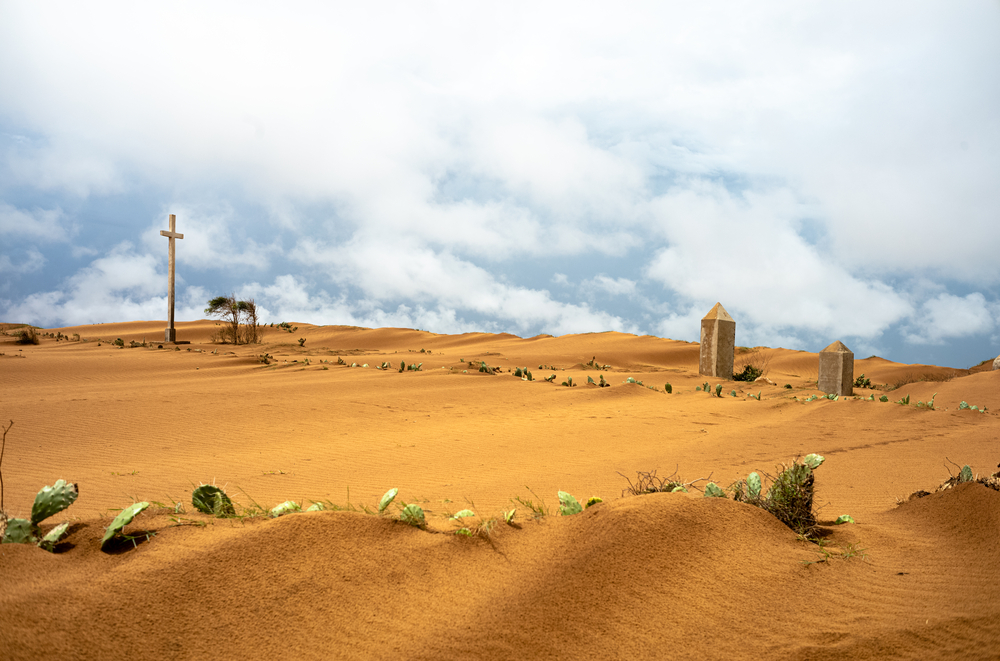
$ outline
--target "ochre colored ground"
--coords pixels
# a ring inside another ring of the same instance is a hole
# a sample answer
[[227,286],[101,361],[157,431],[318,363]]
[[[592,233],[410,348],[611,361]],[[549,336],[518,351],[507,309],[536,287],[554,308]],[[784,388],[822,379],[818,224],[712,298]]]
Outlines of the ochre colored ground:
[[[781,349],[763,349],[772,385],[725,382],[697,375],[698,344],[612,333],[522,339],[506,335],[440,335],[404,329],[368,329],[301,325],[292,333],[269,328],[262,346],[213,345],[214,321],[178,324],[178,338],[192,344],[157,348],[164,322],[137,322],[50,330],[87,339],[22,346],[0,335],[0,421],[13,420],[2,462],[4,507],[11,516],[28,516],[37,489],[60,478],[79,483],[80,499],[43,526],[70,519],[70,533],[55,555],[23,545],[0,545],[0,657],[7,659],[65,658],[414,659],[716,659],[993,659],[1000,658],[1000,493],[974,483],[898,505],[914,490],[932,490],[963,464],[989,475],[1000,460],[1000,372],[958,370],[865,358],[854,365],[876,384],[900,384],[886,403],[848,399],[802,402],[816,391],[817,354]],[[753,470],[775,473],[777,465],[810,452],[827,457],[816,473],[816,503],[829,558],[824,553],[760,509],[699,494],[621,495],[639,470],[728,485]],[[189,493],[202,482],[223,486],[240,508],[321,501],[356,510],[217,520],[192,510]],[[146,541],[102,553],[99,539],[116,511],[136,500],[157,502],[126,529],[157,533]],[[489,537],[457,537],[448,514],[473,508],[473,527],[514,508],[514,525],[496,523]],[[605,501],[573,517],[558,517],[558,490]],[[417,503],[428,513],[428,531],[396,521],[399,502]],[[391,486],[400,495],[383,518],[366,513]],[[551,514],[535,519],[519,499],[544,502]],[[475,359],[504,369],[501,375],[482,375],[468,364]],[[703,382],[724,383],[722,399],[694,390]],[[527,366],[536,380],[524,382],[506,371]],[[987,414],[957,410],[962,401],[991,408]],[[148,348],[116,348],[118,339],[151,343]],[[400,361],[423,364],[421,372],[397,372]],[[852,514],[857,524],[831,525],[839,514]],[[612,383],[607,389],[587,385],[587,375]],[[934,410],[914,407],[937,393]],[[629,376],[657,389],[623,383]],[[609,371],[586,366],[593,357]]]

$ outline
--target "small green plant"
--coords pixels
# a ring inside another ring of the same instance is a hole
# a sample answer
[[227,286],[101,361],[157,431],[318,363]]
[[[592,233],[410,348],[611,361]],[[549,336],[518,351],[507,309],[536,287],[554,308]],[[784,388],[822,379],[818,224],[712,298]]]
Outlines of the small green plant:
[[378,514],[381,516],[389,505],[391,504],[398,494],[398,488],[392,488],[385,493],[378,504]]
[[[58,525],[46,534],[42,534],[39,525],[42,521],[68,508],[77,498],[79,494],[78,485],[59,479],[51,486],[45,486],[37,493],[32,509],[30,519],[13,518],[8,519],[3,515],[6,526],[0,543],[15,543],[34,544],[52,553],[56,544],[65,536],[69,526],[68,521]],[[4,437],[10,428],[9,425],[4,431]]]
[[846,560],[855,557],[859,557],[863,560],[867,558],[867,554],[865,552],[867,549],[859,547],[857,543],[852,542],[847,544],[841,554],[841,557]]
[[136,545],[136,540],[140,537],[149,538],[152,533],[145,533],[133,536],[124,534],[124,527],[133,521],[134,517],[149,507],[150,503],[144,501],[135,503],[123,509],[108,526],[101,541],[101,551],[107,551],[115,544],[120,541],[131,541],[134,548]]
[[733,381],[752,382],[763,375],[763,371],[760,369],[750,364],[746,364],[741,372],[733,374]]
[[926,402],[918,401],[916,406],[919,408],[926,408],[934,411],[934,402],[937,393],[935,392],[930,400]]
[[567,380],[561,383],[562,386],[571,387],[575,387],[572,377],[567,377]]
[[301,347],[303,347],[306,341],[306,338],[299,338],[298,341],[298,345]]
[[762,391],[759,391],[757,395],[755,395],[751,393],[748,395],[751,399],[756,399],[757,401],[761,401],[761,397]]
[[715,393],[716,397],[721,398],[722,396],[722,391],[723,387],[721,384],[717,384],[715,388]]
[[603,375],[604,374],[600,375],[599,376],[599,381],[598,386],[602,388],[607,387],[611,386],[610,385],[605,379]]
[[561,515],[566,516],[580,513],[583,509],[578,501],[570,494],[559,490],[558,497],[560,504],[559,510]]
[[732,389],[730,393],[731,397],[735,398],[737,397],[737,393],[735,389]]
[[910,401],[910,397],[911,396],[907,395],[903,398],[899,399],[896,403],[904,406],[909,405]]
[[796,459],[789,465],[784,465],[776,477],[771,478],[771,484],[766,494],[762,496],[762,479],[755,471],[745,480],[735,482],[730,488],[734,494],[734,500],[747,503],[761,508],[769,512],[792,530],[802,535],[811,536],[816,526],[816,519],[812,510],[814,491],[814,472],[824,461],[824,457],[814,454],[809,454],[800,462]]
[[889,401],[889,398],[885,395],[884,394],[880,396],[878,401],[879,401],[884,403]]
[[556,378],[556,374],[553,374],[548,377],[544,378],[544,381],[549,382],[553,382]]
[[421,371],[421,368],[423,363],[418,363],[420,364],[412,364],[407,367],[408,372],[409,371]]
[[223,490],[216,486],[203,484],[192,491],[192,505],[198,510],[204,513],[213,515],[221,518],[234,517],[236,513],[232,502],[228,496]]
[[289,500],[279,504],[270,510],[270,517],[275,518],[291,513],[301,511],[301,506],[294,501]]
[[504,522],[509,525],[513,525],[513,521],[516,513],[516,508],[512,508],[511,510],[505,511],[503,513]]
[[853,384],[853,388],[865,388],[869,389],[872,388],[872,384],[870,380],[863,373],[858,377],[856,378]]
[[120,348],[124,348],[124,343],[123,339],[119,337],[114,341],[111,344]]
[[713,482],[708,482],[705,486],[703,493],[703,497],[708,498],[710,497],[715,498],[726,498],[726,495],[723,489]]
[[850,523],[852,524],[856,522],[853,517],[849,515],[845,514],[840,516],[834,521],[834,525],[840,525]]
[[410,525],[417,527],[423,527],[426,523],[425,515],[423,509],[417,505],[412,503],[405,505],[400,514],[400,520]]
[[666,383],[664,389],[667,394],[671,394],[672,392],[672,386],[670,383]]
[[639,381],[632,377],[628,377],[623,383],[634,384],[642,386],[644,382],[640,381]]
[[[549,511],[543,500],[532,490],[526,486],[525,487],[537,501],[537,503],[533,500],[519,496],[512,499],[512,502],[522,505],[532,513],[533,518],[537,519],[548,515]],[[511,520],[513,517],[513,509],[511,512]]]
[[704,382],[701,387],[701,390],[706,393],[710,393],[710,387],[708,382]]
[[963,400],[960,404],[959,407],[960,410],[967,410],[978,411],[986,414],[987,409],[984,405],[981,409],[974,405],[970,406],[968,403]]
[[785,389],[792,389],[792,385],[787,383],[784,386]]

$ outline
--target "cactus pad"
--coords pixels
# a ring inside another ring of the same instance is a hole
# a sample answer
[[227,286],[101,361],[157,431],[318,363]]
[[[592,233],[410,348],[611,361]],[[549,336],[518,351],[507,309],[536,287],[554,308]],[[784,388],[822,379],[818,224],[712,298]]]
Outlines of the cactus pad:
[[31,518],[31,524],[36,526],[45,519],[62,511],[71,505],[77,498],[79,493],[77,485],[60,479],[54,485],[43,487],[38,493],[33,504]]
[[425,525],[425,515],[423,510],[417,504],[408,504],[402,511],[400,515],[400,520],[412,526],[419,527]]
[[38,546],[43,549],[50,552],[54,552],[54,547],[65,535],[69,527],[69,522],[64,522],[54,528],[40,540],[38,542]]
[[747,490],[748,496],[752,499],[758,499],[760,496],[762,485],[760,475],[755,472],[751,472],[746,480],[747,484]]
[[101,549],[106,550],[110,543],[118,538],[127,524],[131,523],[134,517],[149,507],[150,503],[144,501],[130,505],[121,511],[107,528],[104,536],[101,541]]
[[582,510],[580,503],[570,494],[559,490],[558,497],[560,504],[560,514],[566,516],[580,513]]
[[961,470],[959,477],[959,482],[969,482],[973,481],[973,475],[971,467],[969,465],[965,465]]
[[709,498],[726,498],[725,493],[718,485],[713,482],[709,482],[705,487],[704,492],[704,497]]
[[28,519],[12,518],[8,520],[2,543],[16,543],[33,544],[38,541],[34,533],[35,528]]
[[295,502],[290,500],[282,503],[272,508],[270,512],[271,516],[276,518],[289,513],[301,511],[301,507]]
[[378,505],[378,510],[379,514],[383,513],[387,507],[391,504],[396,497],[398,493],[398,488],[392,488],[384,494]]
[[230,517],[235,516],[235,509],[231,501],[225,492],[221,489],[212,485],[201,485],[192,492],[192,505],[201,512],[221,517]]

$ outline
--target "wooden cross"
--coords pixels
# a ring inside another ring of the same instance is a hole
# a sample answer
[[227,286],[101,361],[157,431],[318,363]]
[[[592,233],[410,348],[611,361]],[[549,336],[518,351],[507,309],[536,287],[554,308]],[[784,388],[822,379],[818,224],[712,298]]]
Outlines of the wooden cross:
[[169,241],[168,289],[168,327],[165,331],[165,342],[176,342],[176,331],[174,327],[174,312],[175,290],[174,286],[175,276],[175,239],[183,239],[184,235],[176,232],[176,216],[173,214],[169,214],[169,231],[163,230],[160,231],[161,236],[168,237]]

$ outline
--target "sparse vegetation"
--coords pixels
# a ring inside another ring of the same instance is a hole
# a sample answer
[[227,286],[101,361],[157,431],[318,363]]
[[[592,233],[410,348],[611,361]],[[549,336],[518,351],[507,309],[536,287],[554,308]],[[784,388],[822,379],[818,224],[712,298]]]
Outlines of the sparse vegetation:
[[40,339],[35,328],[31,326],[26,326],[15,333],[15,337],[17,337],[16,343],[24,345],[39,345]]
[[238,300],[233,294],[226,296],[219,296],[210,300],[204,312],[210,316],[219,317],[225,324],[217,335],[218,340],[224,343],[241,344],[257,344],[263,340],[263,328],[260,322],[254,299],[244,300]]
[[811,536],[815,533],[816,521],[812,508],[813,504],[815,479],[813,471],[823,463],[824,457],[810,453],[800,463],[797,458],[789,465],[782,465],[779,473],[775,476],[765,475],[771,485],[765,494],[762,489],[763,481],[758,472],[753,472],[744,480],[739,481],[730,486],[734,500],[750,504],[766,510],[791,529],[799,534]]
[[736,361],[733,381],[751,382],[763,376],[767,373],[770,360],[770,355],[764,352],[762,347],[738,347],[737,352],[738,357]]

